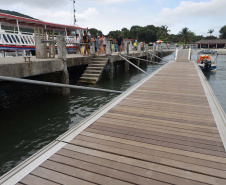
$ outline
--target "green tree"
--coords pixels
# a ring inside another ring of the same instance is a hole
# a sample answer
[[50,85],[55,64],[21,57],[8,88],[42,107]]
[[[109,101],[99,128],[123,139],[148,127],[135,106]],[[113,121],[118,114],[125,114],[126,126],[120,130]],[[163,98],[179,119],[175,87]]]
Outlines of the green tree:
[[132,26],[130,30],[130,37],[133,39],[138,40],[140,32],[140,29],[141,27],[137,25],[133,26]]
[[186,44],[189,42],[192,42],[192,38],[194,35],[194,33],[189,30],[190,29],[186,27],[184,28],[179,32],[180,42],[182,42]]
[[220,32],[220,38],[222,39],[226,39],[226,25],[222,27],[219,32]]
[[214,29],[209,29],[207,33],[211,34],[209,35],[212,36],[212,34],[214,31]]
[[98,30],[94,28],[90,28],[89,31],[92,36],[95,36],[102,35],[102,31]]
[[122,38],[129,39],[130,33],[130,31],[126,28],[122,28],[121,32],[122,36],[121,34]]
[[[117,31],[110,31],[107,36],[108,37],[110,37],[111,34],[112,38],[117,39],[119,34],[120,35],[122,36],[122,33],[120,30],[115,30]],[[123,38],[124,37],[122,37],[122,38]]]

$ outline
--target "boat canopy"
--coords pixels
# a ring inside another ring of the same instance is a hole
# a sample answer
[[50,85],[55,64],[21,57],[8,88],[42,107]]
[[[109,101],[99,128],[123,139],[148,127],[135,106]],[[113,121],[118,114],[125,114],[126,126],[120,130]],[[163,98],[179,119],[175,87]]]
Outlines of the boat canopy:
[[211,50],[203,50],[198,53],[199,55],[202,54],[210,54],[214,55],[217,54],[217,51]]
[[68,31],[82,30],[86,30],[89,28],[83,28],[74,26],[58,24],[54,23],[45,22],[40,20],[27,18],[11,15],[3,13],[0,13],[0,24],[2,25],[16,27],[20,26],[20,28],[28,28],[32,29],[37,28],[46,28],[44,29],[49,30],[64,31],[65,29]]

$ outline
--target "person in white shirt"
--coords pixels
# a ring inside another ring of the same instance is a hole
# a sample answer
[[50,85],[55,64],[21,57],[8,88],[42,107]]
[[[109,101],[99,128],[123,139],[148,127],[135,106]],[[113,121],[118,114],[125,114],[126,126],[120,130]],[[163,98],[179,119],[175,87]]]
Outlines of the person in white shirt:
[[77,50],[78,52],[78,49],[81,54],[80,45],[80,39],[78,34],[77,33],[74,41],[75,43],[75,48],[76,54],[78,54]]

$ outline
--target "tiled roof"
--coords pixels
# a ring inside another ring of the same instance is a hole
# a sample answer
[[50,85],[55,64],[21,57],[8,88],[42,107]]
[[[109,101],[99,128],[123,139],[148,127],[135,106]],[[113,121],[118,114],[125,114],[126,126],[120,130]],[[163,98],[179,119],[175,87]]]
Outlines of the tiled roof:
[[213,39],[209,40],[200,40],[195,43],[197,44],[226,44],[226,39]]

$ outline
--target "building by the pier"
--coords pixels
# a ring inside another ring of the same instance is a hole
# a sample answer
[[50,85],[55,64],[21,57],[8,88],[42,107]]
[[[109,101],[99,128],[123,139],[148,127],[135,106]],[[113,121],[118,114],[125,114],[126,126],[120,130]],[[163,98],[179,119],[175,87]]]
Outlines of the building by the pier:
[[203,39],[196,42],[197,45],[198,43],[198,48],[217,48],[215,49],[220,48],[225,48],[226,43],[226,39],[213,39],[205,40]]

